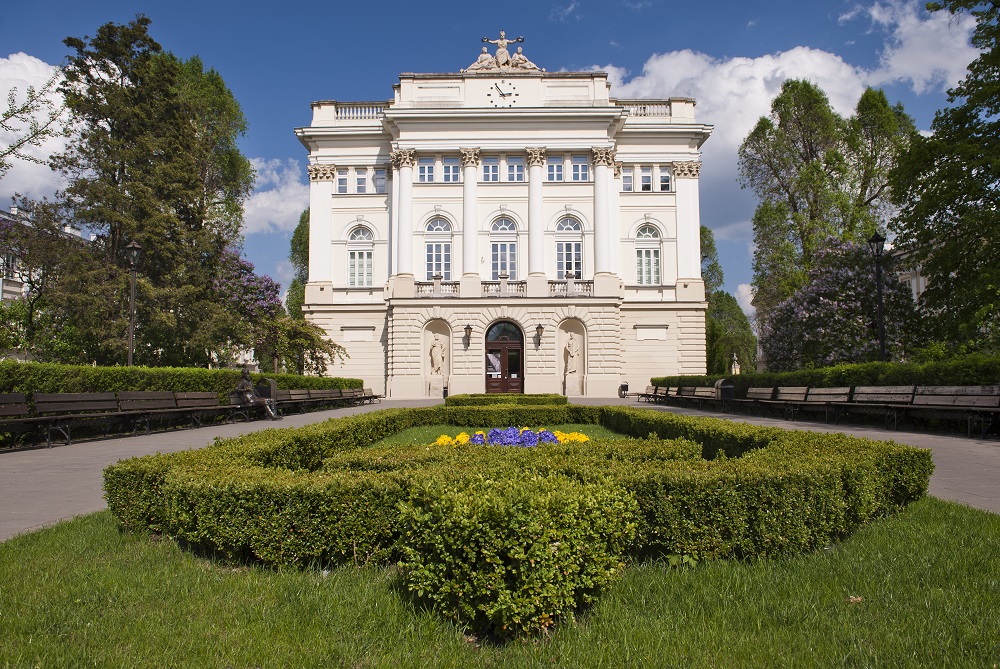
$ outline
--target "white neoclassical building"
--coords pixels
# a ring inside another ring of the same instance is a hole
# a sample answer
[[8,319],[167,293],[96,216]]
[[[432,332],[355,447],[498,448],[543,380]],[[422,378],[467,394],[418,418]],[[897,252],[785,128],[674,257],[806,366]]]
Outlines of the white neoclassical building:
[[401,74],[392,100],[384,102],[315,102],[311,125],[295,131],[309,152],[310,202],[310,264],[304,311],[309,319],[346,348],[350,358],[335,373],[364,379],[365,385],[394,398],[440,397],[443,393],[522,392],[613,397],[622,382],[644,387],[652,375],[705,373],[705,293],[700,274],[699,151],[713,127],[696,121],[694,99],[627,100],[610,98],[606,72],[543,72],[518,52],[510,55],[502,33],[495,56],[484,52],[468,69],[455,73]]

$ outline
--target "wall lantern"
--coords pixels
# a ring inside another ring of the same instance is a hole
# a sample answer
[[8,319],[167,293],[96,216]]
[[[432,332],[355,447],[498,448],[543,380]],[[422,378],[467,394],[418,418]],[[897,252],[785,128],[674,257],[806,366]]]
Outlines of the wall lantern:
[[472,326],[467,324],[464,328],[464,345],[467,350],[471,344],[471,338],[473,331]]
[[536,326],[536,335],[540,341],[542,337],[544,332],[544,327],[541,323]]

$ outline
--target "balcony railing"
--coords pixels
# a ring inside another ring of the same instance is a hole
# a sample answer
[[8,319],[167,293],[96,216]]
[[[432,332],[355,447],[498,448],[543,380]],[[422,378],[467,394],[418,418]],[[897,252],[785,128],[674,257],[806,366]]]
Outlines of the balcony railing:
[[571,279],[564,281],[549,281],[549,295],[555,297],[592,297],[594,293],[594,282]]
[[502,278],[498,281],[484,281],[482,284],[482,297],[523,296],[526,294],[526,283],[522,281],[511,281]]
[[667,117],[671,116],[671,106],[669,102],[658,102],[654,103],[650,102],[618,100],[618,104],[628,110],[629,115],[635,117]]
[[458,297],[460,294],[460,286],[459,282],[450,281],[446,282],[436,278],[431,282],[416,282],[416,293],[417,297]]
[[335,113],[336,120],[373,120],[378,119],[383,112],[388,103],[384,102],[336,102]]

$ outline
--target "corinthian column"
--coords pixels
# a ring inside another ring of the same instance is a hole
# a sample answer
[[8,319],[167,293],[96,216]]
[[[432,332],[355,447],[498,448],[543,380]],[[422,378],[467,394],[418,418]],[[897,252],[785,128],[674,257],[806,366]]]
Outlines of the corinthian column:
[[480,149],[461,149],[463,172],[463,219],[462,223],[463,245],[463,275],[479,275],[478,257],[479,253],[478,244],[478,203],[477,196],[478,170],[480,163]]
[[545,162],[546,154],[546,148],[527,148],[529,198],[528,207],[528,228],[529,238],[528,261],[529,275],[534,274],[544,275],[544,234],[542,185],[543,181],[543,166]]
[[308,165],[308,172],[310,183],[310,214],[309,255],[311,260],[309,264],[309,282],[331,282],[333,275],[332,257],[330,252],[332,240],[332,203],[336,170],[335,165]]
[[687,279],[700,279],[701,274],[699,182],[700,162],[675,162],[671,165],[676,190],[678,273],[678,280]]
[[398,194],[399,198],[398,211],[398,244],[397,275],[413,275],[413,252],[412,248],[413,236],[413,196],[412,192],[413,178],[413,167],[415,163],[414,149],[397,149],[390,154],[393,165],[399,177]]
[[612,273],[611,258],[612,247],[610,229],[610,210],[609,205],[611,182],[615,160],[615,151],[610,148],[593,148],[592,153],[594,164],[594,215],[595,237],[595,273]]

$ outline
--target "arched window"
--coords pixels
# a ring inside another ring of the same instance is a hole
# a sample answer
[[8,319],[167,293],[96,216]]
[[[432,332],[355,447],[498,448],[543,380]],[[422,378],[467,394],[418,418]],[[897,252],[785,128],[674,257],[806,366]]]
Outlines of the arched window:
[[348,287],[369,287],[373,285],[373,257],[374,235],[368,227],[359,226],[351,230],[348,237]]
[[639,285],[657,285],[661,283],[660,262],[660,233],[657,228],[648,224],[640,226],[636,234],[636,280]]
[[444,218],[434,218],[425,226],[425,244],[426,280],[430,281],[436,276],[441,276],[444,281],[451,281],[451,255],[452,225]]
[[560,220],[556,226],[556,245],[557,279],[561,280],[566,278],[571,272],[575,278],[579,279],[583,277],[582,257],[582,227],[579,221],[569,216]]
[[508,218],[498,218],[491,226],[491,259],[492,263],[491,274],[493,280],[498,280],[502,274],[511,280],[517,280],[517,230],[515,222]]

